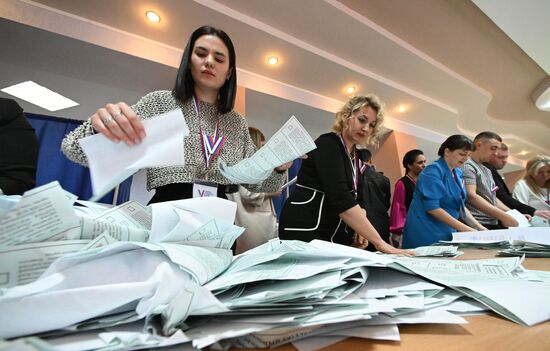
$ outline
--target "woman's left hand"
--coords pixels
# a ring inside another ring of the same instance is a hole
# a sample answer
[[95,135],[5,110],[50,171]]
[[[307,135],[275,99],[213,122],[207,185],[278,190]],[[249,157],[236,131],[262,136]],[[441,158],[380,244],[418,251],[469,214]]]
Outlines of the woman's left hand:
[[394,247],[390,245],[385,242],[382,242],[381,244],[377,246],[375,245],[376,249],[381,252],[388,254],[400,255],[405,256],[415,256],[415,254],[414,250],[407,250],[394,248]]
[[[275,169],[278,173],[282,173],[292,167],[293,163],[293,161],[290,161],[280,166],[275,168]],[[307,154],[300,156],[301,159],[306,159],[308,158]]]
[[293,160],[282,165],[275,168],[275,169],[278,173],[282,173],[287,170],[292,166],[293,162]]

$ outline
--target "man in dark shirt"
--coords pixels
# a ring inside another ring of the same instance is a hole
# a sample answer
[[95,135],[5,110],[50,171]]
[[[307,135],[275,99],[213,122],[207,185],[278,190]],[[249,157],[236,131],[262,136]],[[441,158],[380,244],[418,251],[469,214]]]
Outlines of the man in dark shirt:
[[485,166],[490,169],[495,183],[498,188],[496,195],[500,201],[510,208],[518,210],[520,213],[532,216],[536,215],[543,218],[550,219],[550,211],[536,210],[536,209],[513,198],[512,195],[502,177],[497,171],[500,170],[506,165],[509,154],[508,146],[502,142],[498,154],[492,156],[489,162],[484,163]]
[[389,242],[389,217],[388,213],[390,206],[390,200],[391,196],[390,183],[389,179],[381,173],[376,171],[375,166],[371,163],[372,155],[368,149],[360,149],[358,152],[359,159],[364,163],[360,171],[361,181],[363,184],[358,195],[358,203],[365,209],[368,219],[377,231],[384,241]]
[[35,184],[38,153],[38,141],[34,130],[27,120],[22,109],[14,100],[10,99],[0,98],[0,194],[11,195],[20,195],[30,189],[34,188]]

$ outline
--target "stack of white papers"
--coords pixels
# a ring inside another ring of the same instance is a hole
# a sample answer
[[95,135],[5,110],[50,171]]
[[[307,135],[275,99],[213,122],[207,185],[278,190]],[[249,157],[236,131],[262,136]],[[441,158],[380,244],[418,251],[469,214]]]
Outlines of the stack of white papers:
[[463,252],[459,251],[457,247],[449,245],[447,246],[428,246],[418,247],[414,249],[415,253],[415,257],[455,257],[463,254]]
[[450,243],[459,245],[462,247],[475,247],[499,249],[499,254],[503,256],[550,257],[550,228],[546,227],[531,227],[527,228],[513,228],[480,232],[475,232],[453,233],[453,239]]
[[[486,260],[457,260],[391,256],[369,252],[322,241],[306,242],[273,240],[233,258],[230,248],[243,229],[232,224],[236,204],[216,198],[202,198],[161,203],[146,207],[130,202],[113,208],[84,202],[86,209],[75,210],[75,199],[54,183],[34,190],[19,198],[0,197],[0,208],[5,208],[0,221],[9,225],[1,227],[0,276],[9,278],[0,288],[0,338],[22,337],[0,347],[35,347],[77,350],[112,348],[128,350],[182,344],[183,348],[271,347],[291,342],[302,351],[332,344],[348,337],[399,341],[398,325],[409,323],[466,323],[462,316],[491,310],[517,323],[529,326],[549,319],[550,273],[524,270],[518,257]],[[527,239],[545,246],[543,232],[531,231],[521,236],[515,232],[501,233],[492,239],[500,241],[505,233],[514,242]],[[443,247],[419,248],[419,254],[430,255],[457,254],[456,250]],[[36,227],[45,229],[32,231],[23,240],[13,237]],[[45,331],[51,336],[25,338]]]

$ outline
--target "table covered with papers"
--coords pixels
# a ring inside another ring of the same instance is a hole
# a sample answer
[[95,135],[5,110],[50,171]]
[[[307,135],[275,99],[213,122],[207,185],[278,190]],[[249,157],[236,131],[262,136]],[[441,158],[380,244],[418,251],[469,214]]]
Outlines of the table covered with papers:
[[[466,351],[539,350],[550,350],[550,322],[545,322],[528,328],[511,322],[494,314],[481,314],[479,315],[463,316],[468,324],[401,324],[399,328],[400,338],[399,342],[369,339],[363,339],[358,337],[348,338],[318,338],[308,345],[308,350],[319,349],[337,351],[359,350],[380,351],[402,350],[413,351],[441,350],[450,351]],[[457,260],[484,259],[496,258],[497,250],[463,249],[464,255]],[[522,265],[528,269],[550,272],[550,258],[532,259],[527,258]],[[301,350],[292,345],[288,344],[271,349],[275,351],[288,351]]]
[[143,206],[132,202],[113,207],[80,201],[53,183],[29,192],[22,197],[0,197],[0,339],[0,350],[125,350],[173,347],[179,350],[198,348],[224,349],[281,347],[285,349],[313,350],[325,347],[348,350],[367,347],[371,349],[458,349],[461,344],[473,349],[509,348],[549,349],[550,313],[550,259],[543,258],[523,260],[519,257],[494,257],[493,251],[443,247],[418,249],[419,254],[432,257],[397,257],[373,253],[322,241],[303,242],[273,240],[234,258],[229,248],[244,229],[233,225],[235,203],[215,198],[191,199]]

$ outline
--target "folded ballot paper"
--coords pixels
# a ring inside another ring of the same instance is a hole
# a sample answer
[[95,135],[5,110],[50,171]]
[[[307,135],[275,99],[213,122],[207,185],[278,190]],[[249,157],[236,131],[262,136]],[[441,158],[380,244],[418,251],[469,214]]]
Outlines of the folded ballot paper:
[[[519,324],[530,326],[549,319],[550,273],[524,270],[518,257],[481,260],[459,260],[444,258],[388,256],[317,240],[310,242],[274,240],[234,257],[230,248],[243,229],[233,225],[236,204],[216,198],[189,199],[144,206],[131,201],[115,207],[76,200],[55,182],[15,197],[0,196],[0,338],[17,338],[0,342],[0,350],[20,347],[29,350],[117,350],[150,349],[179,344],[178,349],[268,348],[292,342],[298,349],[317,349],[350,337],[394,341],[399,341],[398,324],[436,323],[451,324],[467,323],[463,316],[491,311]],[[427,248],[419,250],[423,255],[437,255],[457,252],[444,248],[436,251]],[[543,240],[541,233],[531,233],[527,237]]]
[[144,120],[143,124],[147,135],[140,144],[129,146],[122,142],[114,143],[101,134],[97,134],[79,140],[82,148],[87,157],[91,175],[93,194],[92,201],[98,200],[127,178],[142,168],[184,165],[184,137],[188,135],[189,131],[180,108],[172,111]]

